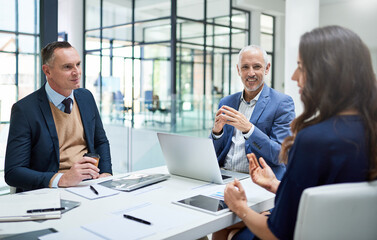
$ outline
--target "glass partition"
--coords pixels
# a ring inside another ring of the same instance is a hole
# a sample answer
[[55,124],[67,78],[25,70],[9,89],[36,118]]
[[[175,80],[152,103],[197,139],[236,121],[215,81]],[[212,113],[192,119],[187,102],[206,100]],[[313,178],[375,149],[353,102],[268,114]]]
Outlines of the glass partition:
[[[29,1],[31,0],[20,0],[14,1],[0,0],[0,86],[0,172],[3,171],[6,145],[8,134],[9,124],[12,105],[17,101],[29,94],[33,92],[40,87],[39,40],[39,0]],[[2,183],[0,180],[0,189]]]
[[267,74],[266,83],[270,86],[274,87],[274,51],[275,25],[275,17],[269,15],[263,14],[261,14],[261,19],[260,17],[261,23],[261,32],[260,39],[261,45],[266,51],[268,55],[269,59],[271,63],[271,67],[268,76]]
[[[127,144],[128,152],[115,151],[126,163],[126,169],[132,170],[163,164],[160,160],[153,161],[153,154],[159,155],[156,135],[156,131],[173,132],[179,134],[207,137],[213,124],[213,117],[221,98],[239,89],[240,84],[235,67],[235,59],[240,48],[249,43],[250,30],[249,26],[250,12],[232,8],[230,0],[211,1],[207,0],[158,0],[154,1],[146,0],[134,1],[87,0],[85,12],[86,19],[85,34],[85,85],[95,96],[103,121],[109,129],[114,128],[125,134],[121,141]],[[176,1],[176,9],[172,9],[173,1]],[[117,127],[125,127],[128,131],[122,131]],[[140,148],[148,149],[139,154]],[[144,144],[142,134],[146,135]],[[172,21],[177,24],[172,27]]]

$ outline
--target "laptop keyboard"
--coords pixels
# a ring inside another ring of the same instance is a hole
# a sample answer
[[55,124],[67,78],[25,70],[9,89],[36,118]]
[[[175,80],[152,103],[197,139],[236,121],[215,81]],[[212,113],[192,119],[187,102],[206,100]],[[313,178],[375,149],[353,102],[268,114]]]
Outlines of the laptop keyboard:
[[223,180],[230,178],[233,178],[231,176],[225,175],[221,175]]

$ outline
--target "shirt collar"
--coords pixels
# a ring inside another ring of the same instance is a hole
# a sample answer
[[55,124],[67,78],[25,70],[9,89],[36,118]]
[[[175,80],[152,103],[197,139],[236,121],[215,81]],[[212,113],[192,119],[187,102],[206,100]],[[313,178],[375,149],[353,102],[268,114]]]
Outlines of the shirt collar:
[[[66,97],[58,93],[50,87],[49,83],[47,81],[45,87],[45,88],[47,95],[48,98],[50,102],[51,102],[56,106],[58,106]],[[71,94],[67,97],[72,99],[72,101],[74,100],[74,96],[73,94],[74,90],[72,90]]]
[[262,91],[263,91],[263,89],[249,102],[247,102],[244,98],[244,89],[242,92],[240,99],[241,101],[248,105],[252,105],[250,104],[254,101],[257,102],[260,96]]

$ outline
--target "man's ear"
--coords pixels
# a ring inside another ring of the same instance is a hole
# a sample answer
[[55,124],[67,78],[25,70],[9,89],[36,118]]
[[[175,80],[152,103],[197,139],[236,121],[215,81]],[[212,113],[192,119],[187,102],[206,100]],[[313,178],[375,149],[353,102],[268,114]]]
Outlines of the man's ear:
[[266,67],[265,74],[266,76],[269,72],[271,64],[269,62],[267,66]]
[[236,64],[237,71],[239,76],[241,76],[240,70],[238,64]]
[[42,69],[45,75],[48,76],[50,75],[50,67],[48,65],[44,64],[43,66],[42,64]]

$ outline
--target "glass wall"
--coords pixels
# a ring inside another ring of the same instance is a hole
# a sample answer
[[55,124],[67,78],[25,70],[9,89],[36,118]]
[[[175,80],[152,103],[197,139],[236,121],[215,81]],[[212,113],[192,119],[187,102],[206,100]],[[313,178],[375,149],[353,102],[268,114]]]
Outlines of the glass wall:
[[275,60],[274,56],[275,38],[275,17],[270,15],[265,14],[261,14],[261,20],[260,18],[261,26],[261,33],[260,38],[261,45],[265,50],[267,53],[270,59],[271,65],[271,67],[269,75],[270,76],[266,81],[269,86],[274,87],[274,66]]
[[[102,117],[106,123],[126,124],[127,122],[134,128],[143,128],[161,131],[184,132],[207,129],[212,126],[213,110],[222,96],[233,92],[235,87],[230,79],[237,79],[229,65],[241,47],[249,44],[249,12],[233,8],[229,0],[213,1],[197,0],[199,1],[175,0],[176,8],[172,9],[172,0],[140,1],[85,0],[85,87],[93,92],[100,107]],[[171,23],[175,23],[174,29]]]
[[[132,134],[132,130],[152,132],[160,131],[207,137],[213,125],[213,119],[219,101],[223,96],[242,90],[242,83],[238,78],[235,66],[239,50],[250,42],[250,12],[232,7],[232,0],[126,0],[122,1],[106,0],[85,0],[85,38],[84,77],[85,87],[92,91],[99,107],[103,122],[108,125],[128,127],[127,134]],[[130,152],[139,143],[129,135],[125,136]],[[134,155],[128,153],[127,162]]]
[[12,104],[39,88],[39,78],[40,74],[39,61],[39,0],[0,0],[0,69],[0,171],[3,171],[6,146],[8,134],[10,116]]

